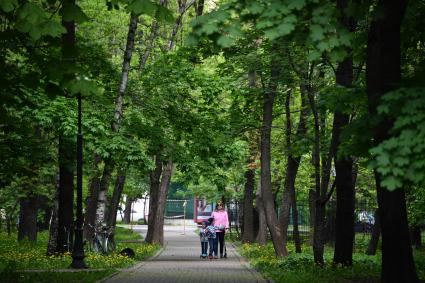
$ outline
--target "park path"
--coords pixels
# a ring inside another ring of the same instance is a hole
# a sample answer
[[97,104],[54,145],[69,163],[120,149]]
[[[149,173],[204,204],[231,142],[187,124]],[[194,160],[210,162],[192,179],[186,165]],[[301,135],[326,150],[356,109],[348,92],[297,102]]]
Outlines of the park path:
[[[207,283],[233,283],[270,282],[262,277],[257,271],[250,267],[246,260],[239,255],[232,245],[227,245],[228,259],[223,259],[207,260],[200,259],[200,245],[199,238],[194,232],[197,227],[186,227],[184,232],[183,227],[177,226],[164,226],[164,239],[166,244],[163,250],[154,257],[147,261],[142,262],[131,268],[123,271],[104,282],[111,283],[125,282],[134,283],[138,282],[155,283],[194,283],[198,282]],[[146,226],[141,225],[133,228],[144,236],[146,232]]]

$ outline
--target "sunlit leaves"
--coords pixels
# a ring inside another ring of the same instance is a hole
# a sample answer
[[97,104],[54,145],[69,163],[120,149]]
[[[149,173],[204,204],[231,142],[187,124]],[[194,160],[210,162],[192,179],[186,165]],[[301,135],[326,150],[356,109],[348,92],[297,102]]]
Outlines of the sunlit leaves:
[[56,21],[50,18],[48,14],[39,6],[33,3],[27,3],[20,7],[17,13],[18,19],[16,25],[18,30],[22,32],[28,33],[33,40],[37,40],[46,35],[57,37],[66,32],[66,31],[59,21]]
[[157,6],[152,2],[148,0],[133,0],[128,4],[127,9],[128,11],[133,13],[137,15],[144,14],[146,14],[152,16],[154,15],[157,8]]

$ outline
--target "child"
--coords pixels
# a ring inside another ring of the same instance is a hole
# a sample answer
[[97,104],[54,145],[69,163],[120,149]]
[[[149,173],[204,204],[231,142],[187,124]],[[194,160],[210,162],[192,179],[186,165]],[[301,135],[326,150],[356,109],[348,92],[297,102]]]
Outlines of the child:
[[209,245],[209,259],[217,259],[217,245],[216,228],[217,227],[213,226],[213,219],[211,218],[208,220],[207,233]]
[[208,241],[209,241],[207,233],[208,231],[207,227],[207,223],[205,220],[203,223],[202,221],[202,226],[200,232],[201,249],[202,251],[200,256],[201,258],[205,258],[207,257],[208,245]]

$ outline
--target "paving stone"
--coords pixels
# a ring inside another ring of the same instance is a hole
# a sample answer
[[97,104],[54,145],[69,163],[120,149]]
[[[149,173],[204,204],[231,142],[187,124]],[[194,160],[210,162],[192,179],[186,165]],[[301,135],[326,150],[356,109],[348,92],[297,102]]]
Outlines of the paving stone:
[[[227,245],[228,259],[200,259],[200,254],[201,248],[199,238],[194,232],[197,227],[186,227],[184,232],[183,227],[177,226],[164,226],[164,239],[166,243],[165,247],[159,255],[147,261],[141,263],[132,268],[123,271],[104,282],[111,283],[125,282],[134,283],[138,282],[143,283],[195,283],[199,282],[206,283],[232,283],[271,282],[263,278],[259,272],[249,266],[248,262],[237,253],[233,246]],[[146,226],[141,225],[134,228],[144,236],[146,232]]]

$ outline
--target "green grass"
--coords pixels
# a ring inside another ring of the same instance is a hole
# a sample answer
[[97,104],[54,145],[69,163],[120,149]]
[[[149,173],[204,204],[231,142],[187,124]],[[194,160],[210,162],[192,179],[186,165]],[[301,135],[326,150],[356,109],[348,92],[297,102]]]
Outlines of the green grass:
[[0,273],[0,277],[4,283],[21,283],[38,283],[42,282],[57,283],[69,282],[78,283],[88,283],[95,282],[110,275],[116,271],[110,269],[103,271],[94,271],[88,272],[84,271],[78,272],[6,272]]
[[[294,253],[294,245],[289,245],[288,249],[290,253],[288,257],[280,259],[275,257],[273,248],[270,243],[265,247],[261,247],[255,244],[244,244],[239,247],[240,253],[248,259],[252,265],[268,278],[272,279],[276,282],[294,283],[309,282],[325,283],[330,282],[339,282],[343,283],[356,282],[370,283],[375,282],[379,282],[381,259],[380,253],[375,256],[368,256],[361,252],[357,252],[353,254],[353,266],[348,268],[346,267],[336,266],[332,265],[333,249],[328,247],[325,250],[325,259],[326,263],[323,268],[313,264],[313,257],[311,247],[307,246],[303,246],[303,253],[299,254]],[[420,278],[425,280],[425,251],[414,251],[416,267]]]
[[[34,243],[24,241],[18,242],[16,232],[9,236],[5,233],[0,232],[0,274],[10,273],[14,276],[19,276],[9,282],[58,282],[62,275],[57,274],[66,274],[70,279],[61,282],[92,282],[96,281],[106,274],[107,275],[119,268],[124,268],[132,266],[137,262],[153,255],[160,247],[157,245],[152,245],[142,242],[142,237],[137,233],[125,228],[117,227],[115,236],[117,244],[117,248],[115,252],[106,256],[91,252],[86,253],[85,261],[90,269],[104,269],[104,272],[92,272],[88,273],[84,276],[78,275],[82,272],[35,272],[27,273],[21,271],[28,270],[46,270],[69,269],[72,259],[70,254],[66,254],[59,256],[47,256],[46,251],[48,236],[48,232],[42,232],[38,234],[38,241]],[[118,252],[127,247],[132,248],[136,255],[133,259],[120,255]],[[41,280],[29,281],[25,278],[32,278],[36,278],[40,277]],[[135,241],[135,243],[129,243],[125,241]]]
[[141,235],[140,234],[133,231],[128,228],[122,227],[116,227],[115,230],[115,238],[116,242],[131,241],[142,241],[143,239]]

